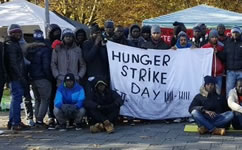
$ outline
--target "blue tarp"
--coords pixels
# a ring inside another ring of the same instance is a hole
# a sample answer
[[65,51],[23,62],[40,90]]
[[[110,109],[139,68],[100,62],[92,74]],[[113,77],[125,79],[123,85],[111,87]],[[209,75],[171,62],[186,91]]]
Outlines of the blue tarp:
[[221,9],[206,5],[201,5],[179,11],[169,14],[161,16],[155,18],[147,19],[143,20],[143,25],[158,25],[162,27],[174,28],[173,27],[172,23],[176,21],[183,22],[187,28],[192,28],[198,23],[204,23],[206,24],[208,28],[212,28],[216,27],[219,23],[223,23],[227,28],[230,28],[234,26],[241,26],[242,28],[242,14],[222,9]]

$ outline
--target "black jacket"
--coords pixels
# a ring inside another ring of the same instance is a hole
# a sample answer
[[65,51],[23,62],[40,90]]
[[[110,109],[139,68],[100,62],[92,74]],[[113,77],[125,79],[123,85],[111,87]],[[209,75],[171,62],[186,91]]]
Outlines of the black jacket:
[[114,35],[111,39],[111,41],[116,42],[114,43],[118,43],[124,45],[128,45],[128,41],[125,37],[124,35],[122,38],[119,38]]
[[26,69],[25,67],[23,53],[21,49],[20,45],[18,41],[10,37],[4,42],[4,62],[9,81],[21,80],[25,80],[25,77],[24,79]]
[[3,44],[4,43],[0,42],[0,78],[1,80],[5,80],[5,76],[4,65],[4,56],[3,58],[4,55]]
[[170,49],[170,45],[169,47],[162,39],[158,42],[160,43],[155,44],[152,40],[142,44],[141,47],[141,48],[150,49],[158,49],[163,50]]
[[47,79],[51,81],[52,77],[50,65],[51,55],[51,51],[49,47],[44,43],[40,42],[36,42],[29,44],[27,47],[27,52],[26,57],[31,63],[29,66],[29,73],[32,80]]
[[190,105],[189,110],[190,114],[195,109],[201,112],[202,112],[206,111],[204,110],[213,111],[218,114],[225,112],[225,101],[226,101],[223,97],[218,95],[216,92],[209,94],[205,91],[204,87],[200,89],[200,93],[195,96],[191,104]]
[[92,39],[88,39],[90,40],[85,41],[83,45],[83,55],[87,65],[87,77],[96,76],[101,76],[105,78],[105,79],[109,79],[109,70],[108,59],[107,50],[106,46],[99,45],[95,45],[95,41]]
[[235,40],[231,38],[227,40],[224,45],[224,51],[218,55],[223,60],[225,61],[226,66],[227,70],[242,70],[242,39],[240,38],[239,40]]
[[109,109],[118,108],[118,110],[120,106],[123,105],[123,100],[122,100],[120,95],[116,92],[107,88],[104,94],[103,95],[98,92],[97,91],[95,86],[98,80],[95,79],[95,80],[91,82],[91,88],[86,94],[86,99],[84,103],[85,108],[90,109],[96,109],[98,105],[101,105],[103,109]]

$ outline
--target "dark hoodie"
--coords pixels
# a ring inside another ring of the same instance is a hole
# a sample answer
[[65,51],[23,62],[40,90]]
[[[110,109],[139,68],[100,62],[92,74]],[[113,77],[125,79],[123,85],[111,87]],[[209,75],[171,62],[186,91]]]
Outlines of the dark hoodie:
[[[87,92],[86,102],[85,100],[84,105],[87,109],[96,109],[97,107],[97,105],[101,105],[103,108],[110,109],[115,108],[119,109],[120,106],[123,105],[123,101],[118,93],[114,91],[109,89],[107,82],[104,82],[106,81],[101,79],[103,78],[96,78],[92,81],[91,82],[91,90]],[[106,85],[106,89],[103,94],[100,94],[97,90],[97,86],[98,84],[102,84]]]
[[129,30],[128,41],[128,45],[134,47],[141,47],[141,46],[145,41],[142,36],[137,37],[139,38],[134,38],[132,35],[132,31],[134,28],[138,28],[140,31],[141,34],[141,28],[136,24],[132,25],[131,25]]
[[55,40],[60,40],[61,36],[55,37],[54,38],[53,32],[56,30],[60,30],[61,32],[61,28],[56,24],[50,24],[50,25],[47,30],[47,34],[48,40],[47,39],[48,44],[47,44],[50,48],[52,44]]
[[49,47],[43,42],[34,42],[32,43],[27,45],[27,52],[26,57],[31,63],[29,66],[29,71],[31,79],[34,80],[46,79],[51,81],[52,77],[50,65],[51,55],[51,51]]
[[88,40],[87,39],[87,35],[85,30],[81,28],[77,28],[75,31],[75,39],[77,39],[77,34],[81,32],[84,33],[85,38],[84,39],[82,43],[75,42],[77,43],[77,47],[78,45],[82,50],[84,41]]
[[203,113],[204,113],[205,110],[212,111],[213,111],[218,114],[222,113],[226,111],[226,109],[225,109],[227,104],[226,103],[226,99],[223,97],[217,94],[219,92],[215,91],[212,93],[208,93],[205,89],[204,84],[200,89],[200,93],[195,96],[191,104],[190,105],[189,110],[190,114],[193,110],[197,110]]

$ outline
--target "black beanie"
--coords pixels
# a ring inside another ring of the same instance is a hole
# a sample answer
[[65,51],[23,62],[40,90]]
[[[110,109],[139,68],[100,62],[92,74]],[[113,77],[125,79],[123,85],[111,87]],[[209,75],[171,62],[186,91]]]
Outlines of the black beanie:
[[216,84],[216,78],[211,76],[205,76],[204,79],[204,85],[211,83]]
[[71,73],[67,73],[69,74],[66,74],[64,78],[64,82],[69,81],[73,81],[75,84],[75,78],[73,74]]

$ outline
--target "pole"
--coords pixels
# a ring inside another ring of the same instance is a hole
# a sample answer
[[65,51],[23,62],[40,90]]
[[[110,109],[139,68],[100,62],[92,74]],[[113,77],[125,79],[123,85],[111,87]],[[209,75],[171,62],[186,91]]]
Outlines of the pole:
[[47,0],[45,0],[45,36],[47,39],[47,29],[50,23],[49,14],[49,1]]

